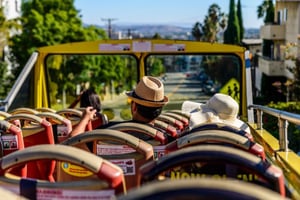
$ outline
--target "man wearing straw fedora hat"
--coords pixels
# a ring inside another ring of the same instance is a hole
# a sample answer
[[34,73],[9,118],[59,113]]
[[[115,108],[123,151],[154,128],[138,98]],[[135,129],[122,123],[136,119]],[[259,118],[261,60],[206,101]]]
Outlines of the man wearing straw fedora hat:
[[[144,76],[138,83],[135,89],[125,93],[131,101],[131,109],[132,119],[131,121],[135,122],[148,124],[152,124],[157,117],[161,114],[163,106],[164,106],[169,102],[168,97],[164,95],[164,86],[162,82],[158,78],[150,76]],[[81,120],[77,126],[73,130],[70,135],[71,137],[84,132],[87,124],[90,120],[92,120],[96,112],[96,110],[91,107],[87,107],[84,112]],[[106,128],[117,123],[122,123],[122,121],[117,122],[110,122],[103,126],[98,127],[100,128]]]
[[144,76],[141,80],[137,85],[135,90],[125,93],[131,101],[131,109],[133,120],[140,122],[147,123],[152,123],[161,113],[163,106],[168,103],[168,97],[164,95],[164,87],[162,82],[157,78],[149,76]]

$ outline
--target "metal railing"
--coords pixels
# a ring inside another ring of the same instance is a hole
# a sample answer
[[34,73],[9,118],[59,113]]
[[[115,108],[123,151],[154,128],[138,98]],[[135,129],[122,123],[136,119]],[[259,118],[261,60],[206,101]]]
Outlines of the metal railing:
[[288,151],[288,126],[289,122],[298,125],[300,125],[300,116],[299,114],[295,114],[288,112],[271,108],[266,106],[256,105],[251,105],[247,108],[252,109],[254,109],[256,114],[257,126],[258,130],[262,130],[263,128],[263,122],[262,117],[264,112],[270,115],[278,118],[279,138],[279,146],[281,151]]

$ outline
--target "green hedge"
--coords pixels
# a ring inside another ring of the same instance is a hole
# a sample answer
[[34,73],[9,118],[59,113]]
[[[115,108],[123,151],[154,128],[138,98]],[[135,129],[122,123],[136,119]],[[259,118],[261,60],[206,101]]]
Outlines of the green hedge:
[[[290,123],[288,125],[288,132],[289,148],[295,152],[300,152],[300,125],[297,125]],[[271,133],[272,133],[272,135],[278,139],[279,139],[279,135],[278,120],[276,117],[268,115],[269,114],[264,113],[263,116],[263,127]],[[290,102],[286,103],[284,102],[280,102],[276,103],[272,102],[267,105],[267,106],[278,110],[283,110],[292,113],[296,114],[300,114],[300,102]]]

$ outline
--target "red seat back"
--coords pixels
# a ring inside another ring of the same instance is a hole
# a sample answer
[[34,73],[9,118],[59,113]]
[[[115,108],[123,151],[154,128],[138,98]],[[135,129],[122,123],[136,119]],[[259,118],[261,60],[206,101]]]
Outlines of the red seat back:
[[60,143],[68,138],[72,130],[72,125],[70,120],[56,113],[50,112],[42,112],[35,115],[45,119],[51,123],[54,135],[55,143]]
[[[21,120],[21,128],[23,135],[24,144],[25,148],[36,145],[43,144],[55,144],[53,134],[52,126],[50,122],[35,115],[31,114],[15,114],[5,119],[10,122],[16,120]],[[29,162],[27,165],[27,177],[39,179],[44,180],[54,181],[53,175],[55,168],[55,160],[46,160],[44,161]]]
[[[0,120],[0,128],[1,134],[0,138],[1,142],[1,148],[2,146],[1,152],[2,156],[5,156],[15,151],[19,150],[24,149],[24,143],[23,139],[22,130],[18,127],[16,125],[12,124],[9,122],[4,120]],[[21,166],[17,167],[12,170],[11,173],[17,175],[17,176],[26,177],[27,175],[27,168],[26,164]]]
[[[70,120],[72,124],[72,128],[74,129],[77,126],[81,119],[83,112],[81,110],[70,108],[66,108],[68,109],[63,109],[56,111],[56,114],[58,114]],[[85,130],[87,131],[91,131],[93,129],[91,121],[89,121],[87,125]]]
[[127,190],[132,188],[137,187],[138,179],[138,171],[139,167],[151,160],[153,160],[153,146],[129,134],[119,131],[115,130],[103,129],[95,129],[95,130],[87,132],[75,136],[61,143],[65,145],[78,146],[80,144],[93,141],[96,145],[94,147],[93,153],[106,159],[122,168],[125,176]]

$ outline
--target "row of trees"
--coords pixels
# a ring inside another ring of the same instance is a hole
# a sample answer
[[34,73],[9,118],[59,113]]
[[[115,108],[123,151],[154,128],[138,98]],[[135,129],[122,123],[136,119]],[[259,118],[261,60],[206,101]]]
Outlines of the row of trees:
[[[0,13],[0,21],[1,33],[6,35],[1,38],[7,38],[4,46],[8,45],[10,54],[8,55],[11,65],[11,73],[7,74],[7,66],[6,62],[0,62],[0,80],[2,83],[0,86],[0,96],[2,99],[6,96],[14,81],[22,70],[31,54],[39,47],[64,43],[82,41],[88,41],[108,38],[104,30],[93,26],[83,26],[79,10],[74,7],[74,0],[63,0],[65,1],[55,0],[48,1],[44,0],[30,0],[26,1],[22,1],[22,16],[18,19],[7,21],[1,8]],[[15,33],[12,37],[8,37],[11,32]],[[64,76],[56,76],[59,77],[66,77]]]
[[[62,1],[58,0],[28,0],[22,2],[22,14],[21,18],[15,20],[19,25],[14,28],[15,32],[19,33],[10,38],[9,43],[10,53],[10,61],[12,62],[11,79],[4,77],[7,71],[7,66],[4,62],[0,64],[0,70],[3,82],[0,86],[0,93],[2,100],[4,98],[12,85],[13,81],[17,78],[30,56],[36,49],[40,47],[72,42],[85,41],[91,41],[108,38],[104,30],[93,26],[84,26],[80,15],[80,11],[74,7],[74,0],[66,0]],[[132,86],[135,69],[129,70],[134,66],[131,59],[121,59],[120,56],[85,56],[65,55],[49,56],[46,63],[52,78],[50,87],[55,91],[56,98],[63,93],[75,94],[76,84],[84,85],[88,85],[95,88],[99,93],[108,88],[117,88],[119,92],[124,89],[131,89]],[[151,64],[152,74],[159,74],[163,72],[161,62],[158,60]],[[1,27],[8,23],[5,19],[3,12],[0,18]],[[4,85],[6,79],[12,81],[6,81],[8,85]],[[117,80],[121,82],[115,82],[111,80]],[[7,31],[11,30],[10,26]]]
[[216,42],[220,41],[220,37],[219,33],[224,33],[224,37],[223,39],[224,43],[229,44],[233,44],[240,45],[244,35],[244,29],[243,24],[241,4],[240,0],[238,1],[236,6],[234,0],[230,0],[230,7],[228,15],[221,11],[221,8],[217,4],[213,4],[209,7],[208,12],[203,22],[204,23],[196,22],[192,29],[192,34],[195,40],[199,41],[212,42]]
[[[244,29],[242,13],[242,9],[241,0],[237,0],[237,4],[235,4],[235,0],[230,0],[229,11],[228,15],[221,11],[221,8],[217,4],[213,4],[209,7],[208,12],[204,19],[203,23],[196,22],[191,31],[194,38],[198,41],[212,42],[216,42],[220,41],[220,33],[224,33],[223,36],[223,42],[226,44],[231,44],[240,45],[242,40],[244,37]],[[273,1],[263,1],[257,8],[257,18],[264,18],[264,23],[274,23],[274,8]]]
[[[3,99],[7,93],[13,80],[17,77],[30,56],[38,47],[70,42],[95,40],[108,38],[104,30],[93,26],[83,26],[79,10],[74,7],[74,0],[67,0],[63,1],[57,0],[48,1],[44,0],[28,0],[22,2],[22,17],[18,19],[19,23],[15,21],[6,21],[2,11],[0,9],[0,22],[1,32],[8,36],[9,30],[13,27],[15,31],[21,33],[13,36],[9,41],[9,45],[11,52],[10,59],[13,65],[11,76],[7,78],[7,64],[4,62],[0,62],[0,70],[1,74],[0,79],[2,83],[0,86],[0,95]],[[213,4],[209,7],[207,16],[205,18],[203,23],[196,22],[192,30],[192,35],[199,41],[210,41],[208,42],[220,41],[220,31],[224,35],[223,39],[224,43],[233,44],[240,44],[244,34],[241,4],[241,0],[237,0],[237,5],[234,0],[230,0],[229,11],[228,15],[221,11],[221,9],[217,4]],[[112,67],[103,67],[107,76],[103,77],[94,76],[101,73],[94,70],[93,77],[88,77],[85,69],[89,69],[95,63],[102,63],[102,66],[113,61],[103,57],[103,61],[94,61],[90,59],[80,62],[79,70],[76,76],[73,74],[68,77],[80,77],[84,81],[88,79],[97,81],[102,80],[107,83],[116,76],[115,71],[123,70]],[[271,1],[263,1],[258,8],[258,17],[265,17],[265,22],[273,22],[274,18],[274,8]],[[117,59],[113,59],[114,63],[110,66],[123,66]],[[55,77],[67,77],[61,69],[54,73],[58,73],[62,74]],[[69,80],[59,80],[59,82],[65,83]]]
[[27,1],[23,1],[22,6],[22,17],[19,19],[22,25],[21,34],[17,34],[12,37],[10,46],[11,52],[11,59],[15,65],[13,67],[13,74],[18,75],[21,69],[26,63],[31,54],[39,47],[64,43],[82,41],[87,41],[101,39],[108,39],[105,31],[94,26],[90,26],[84,27],[79,12],[74,6],[74,0],[63,0],[65,1],[55,0],[48,1],[42,0],[29,0]]

